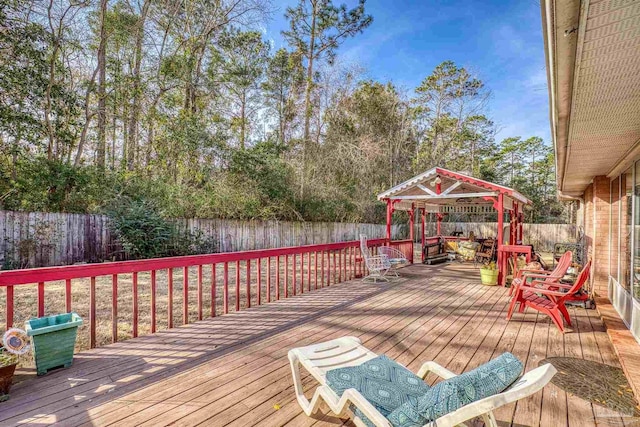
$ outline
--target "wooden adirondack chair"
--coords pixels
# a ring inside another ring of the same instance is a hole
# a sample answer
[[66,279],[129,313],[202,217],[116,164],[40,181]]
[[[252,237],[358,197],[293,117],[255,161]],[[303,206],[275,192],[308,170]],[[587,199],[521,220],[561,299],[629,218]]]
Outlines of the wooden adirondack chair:
[[519,303],[519,312],[523,312],[526,307],[530,307],[535,310],[542,312],[550,316],[552,320],[561,332],[565,333],[563,319],[571,326],[570,318],[565,305],[566,301],[572,299],[587,281],[590,275],[591,261],[590,259],[577,277],[573,285],[568,285],[560,283],[559,279],[555,281],[543,280],[534,280],[529,284],[523,283],[518,286],[507,314],[507,320],[511,319],[516,304]]
[[521,284],[526,282],[530,279],[542,279],[554,282],[562,278],[566,273],[571,264],[573,255],[571,251],[567,251],[560,258],[557,265],[553,271],[530,269],[522,269],[517,272],[516,278],[512,281],[512,285],[509,290],[509,295],[512,295],[514,290]]

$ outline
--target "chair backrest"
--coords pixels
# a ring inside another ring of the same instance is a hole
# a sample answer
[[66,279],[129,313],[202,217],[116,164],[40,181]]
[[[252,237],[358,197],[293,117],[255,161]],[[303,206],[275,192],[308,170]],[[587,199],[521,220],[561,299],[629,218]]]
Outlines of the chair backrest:
[[571,264],[572,258],[573,255],[571,251],[566,251],[561,257],[558,261],[558,263],[554,270],[549,274],[549,278],[544,281],[554,281],[564,276]]
[[496,240],[494,239],[488,239],[484,241],[483,246],[484,246],[483,251],[484,252],[488,253],[492,258],[493,256],[495,251],[496,245]]
[[368,247],[367,243],[367,239],[366,235],[361,234],[360,237],[360,248],[362,256],[366,259],[371,257],[371,254]]
[[568,290],[567,294],[563,298],[565,299],[573,295],[579,291],[584,285],[590,277],[591,260],[589,260],[578,275],[572,287]]
[[453,412],[436,419],[436,425],[456,425],[461,424],[465,421],[503,406],[534,394],[548,384],[557,371],[555,367],[549,363],[538,367],[526,373],[512,385],[504,391],[500,393],[477,401],[464,406]]

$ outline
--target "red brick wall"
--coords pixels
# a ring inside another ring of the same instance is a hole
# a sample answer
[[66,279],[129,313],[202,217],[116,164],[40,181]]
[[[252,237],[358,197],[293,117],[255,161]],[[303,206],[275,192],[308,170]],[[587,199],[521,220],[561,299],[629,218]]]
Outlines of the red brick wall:
[[584,194],[585,207],[584,212],[585,234],[587,246],[587,253],[591,255],[593,260],[594,270],[592,276],[593,285],[597,294],[601,296],[606,296],[607,292],[609,269],[609,245],[610,211],[610,179],[605,176],[599,176],[594,178],[593,183],[588,186]]
[[618,279],[617,275],[619,262],[619,227],[618,227],[620,215],[620,197],[619,193],[620,179],[618,177],[611,181],[611,201],[610,222],[611,226],[610,239],[610,251],[609,274],[615,278]]

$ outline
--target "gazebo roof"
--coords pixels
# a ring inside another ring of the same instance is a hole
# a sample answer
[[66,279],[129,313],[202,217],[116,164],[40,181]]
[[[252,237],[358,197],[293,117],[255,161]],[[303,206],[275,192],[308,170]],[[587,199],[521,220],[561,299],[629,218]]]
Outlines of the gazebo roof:
[[[448,170],[443,168],[435,167],[400,184],[378,195],[378,200],[392,199],[395,203],[394,210],[411,210],[412,205],[416,208],[423,208],[430,212],[480,212],[492,210],[498,195],[503,194],[504,209],[513,209],[513,201],[522,204],[528,204],[532,202],[514,189]],[[436,190],[437,185],[436,178],[440,178],[440,195]]]

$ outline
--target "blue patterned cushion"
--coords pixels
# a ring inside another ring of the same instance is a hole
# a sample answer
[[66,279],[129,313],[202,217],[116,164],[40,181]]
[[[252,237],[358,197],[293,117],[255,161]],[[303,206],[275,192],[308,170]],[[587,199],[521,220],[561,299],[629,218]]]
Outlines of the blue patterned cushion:
[[519,378],[523,368],[522,364],[512,353],[505,353],[491,361],[473,370],[450,379],[442,381],[433,387],[416,402],[407,402],[386,416],[395,427],[414,427],[421,426],[442,416],[452,412],[468,404],[503,391]]
[[[345,390],[352,388],[357,390],[382,414],[386,416],[397,408],[406,403],[411,402],[413,406],[417,405],[418,399],[429,390],[429,386],[420,378],[403,366],[385,356],[381,355],[357,366],[341,368],[328,371],[326,375],[327,384],[341,397]],[[352,405],[351,409],[356,416],[360,417],[367,426],[374,427],[373,423],[358,409]]]

